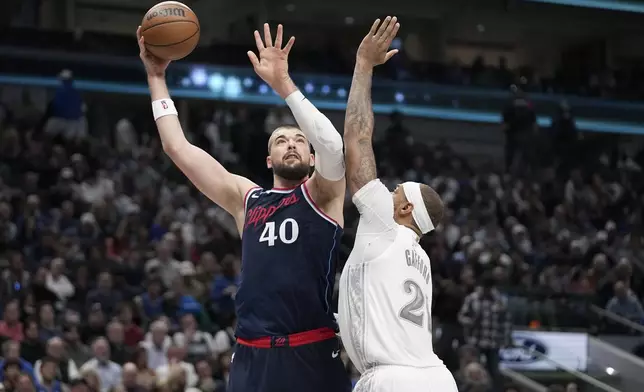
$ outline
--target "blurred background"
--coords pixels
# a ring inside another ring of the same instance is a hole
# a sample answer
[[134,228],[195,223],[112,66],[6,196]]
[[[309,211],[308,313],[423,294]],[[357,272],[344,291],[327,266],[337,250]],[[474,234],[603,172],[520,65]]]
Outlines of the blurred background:
[[[523,391],[643,391],[644,371],[644,238],[643,215],[644,55],[640,44],[644,31],[644,0],[486,0],[420,1],[186,0],[201,19],[201,44],[189,58],[170,65],[168,80],[187,135],[232,170],[266,186],[272,178],[265,166],[265,144],[274,126],[294,121],[281,99],[255,76],[245,53],[253,47],[252,31],[265,22],[284,23],[286,34],[298,36],[289,64],[295,82],[341,131],[356,47],[376,16],[398,15],[403,27],[394,44],[402,52],[377,71],[373,89],[379,174],[388,187],[409,179],[429,183],[439,192],[449,209],[445,221],[422,244],[431,258],[434,286],[435,350],[454,374],[462,392]],[[201,196],[172,165],[160,148],[134,33],[151,0],[4,0],[0,20],[0,333],[2,343],[0,378],[6,391],[225,391],[235,320],[233,304],[240,270],[240,244],[232,218]],[[343,261],[351,250],[357,213],[347,198]],[[492,292],[496,311],[482,313],[477,293],[484,288]],[[358,377],[345,354],[346,371]]]

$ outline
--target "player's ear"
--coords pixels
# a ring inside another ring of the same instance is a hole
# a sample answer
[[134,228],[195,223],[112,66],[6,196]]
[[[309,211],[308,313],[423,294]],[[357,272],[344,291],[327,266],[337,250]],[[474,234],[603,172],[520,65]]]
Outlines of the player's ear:
[[310,155],[310,167],[315,167],[315,156],[312,152]]
[[401,215],[405,215],[404,216],[411,214],[414,208],[412,203],[408,202],[405,202],[401,208]]
[[272,169],[272,161],[270,156],[267,156],[266,161],[267,167],[268,169]]

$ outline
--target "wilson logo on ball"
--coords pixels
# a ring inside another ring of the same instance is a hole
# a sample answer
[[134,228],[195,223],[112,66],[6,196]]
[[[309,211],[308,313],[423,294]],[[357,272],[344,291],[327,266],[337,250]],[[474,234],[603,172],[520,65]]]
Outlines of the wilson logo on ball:
[[156,17],[168,17],[173,16],[180,17],[184,17],[186,16],[184,8],[180,8],[178,7],[176,8],[165,8],[151,12],[147,17],[148,21]]

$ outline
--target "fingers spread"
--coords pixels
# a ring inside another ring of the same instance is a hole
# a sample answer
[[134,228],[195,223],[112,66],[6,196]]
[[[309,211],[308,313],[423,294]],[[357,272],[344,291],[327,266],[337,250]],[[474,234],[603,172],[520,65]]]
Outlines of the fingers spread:
[[388,52],[387,53],[385,57],[385,62],[392,58],[392,57],[398,53],[398,51],[399,50],[395,49]]
[[286,55],[288,55],[293,46],[295,42],[295,38],[296,37],[292,36],[287,43],[283,50]]
[[259,52],[265,48],[264,44],[262,41],[260,33],[256,30],[254,32],[254,36],[257,48]]
[[275,42],[274,45],[276,48],[281,49],[282,45],[283,35],[283,26],[280,24],[278,24]]
[[260,62],[257,56],[254,52],[250,51],[248,51],[247,54],[251,63],[255,69],[256,68],[258,67]]
[[268,23],[265,23],[264,26],[264,38],[265,44],[267,48],[273,46],[273,43],[271,34],[270,27]]

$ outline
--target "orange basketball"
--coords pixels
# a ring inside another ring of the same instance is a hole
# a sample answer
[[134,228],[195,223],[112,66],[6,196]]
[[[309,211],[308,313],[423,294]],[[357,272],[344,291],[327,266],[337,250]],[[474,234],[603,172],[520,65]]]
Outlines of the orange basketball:
[[197,16],[189,7],[178,1],[164,1],[152,7],[145,15],[141,24],[141,33],[144,39],[146,50],[158,57],[167,60],[177,60],[185,57],[193,51],[199,41],[200,35],[200,25]]

